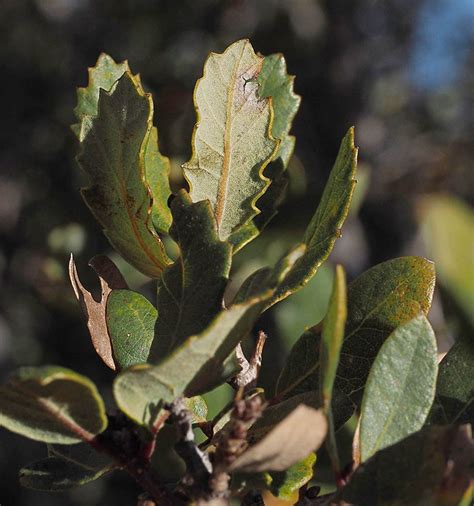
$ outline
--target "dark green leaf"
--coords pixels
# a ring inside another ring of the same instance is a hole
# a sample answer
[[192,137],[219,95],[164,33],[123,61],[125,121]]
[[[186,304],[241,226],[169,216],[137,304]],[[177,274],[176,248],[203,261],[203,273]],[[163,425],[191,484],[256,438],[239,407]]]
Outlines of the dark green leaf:
[[211,53],[206,61],[202,78],[198,80],[194,94],[197,120],[193,136],[193,153],[191,159],[183,166],[193,202],[209,200],[216,219],[219,237],[225,241],[234,230],[246,223],[259,213],[255,203],[268,187],[270,181],[263,176],[264,168],[272,159],[279,144],[271,135],[273,115],[270,100],[258,97],[258,84],[255,79],[263,64],[263,58],[256,55],[248,40],[240,40],[229,46],[223,54]]
[[143,93],[129,73],[125,73],[118,81],[110,95],[101,89],[97,117],[93,119],[91,127],[82,143],[78,161],[90,178],[91,186],[82,190],[84,199],[103,229],[110,242],[128,262],[145,274],[151,277],[159,277],[163,269],[169,262],[161,241],[150,225],[150,211],[152,204],[150,189],[144,181],[144,152],[151,128],[153,109],[151,96]]
[[19,476],[20,484],[25,487],[37,490],[46,491],[62,491],[88,483],[95,480],[110,470],[109,468],[97,469],[81,465],[76,462],[56,457],[49,457],[24,467],[20,471]]
[[109,296],[107,302],[106,314],[107,326],[111,341],[115,363],[122,370],[137,364],[143,364],[147,362],[154,335],[154,330],[157,318],[157,310],[144,296],[129,290],[113,290]]
[[107,423],[104,404],[94,384],[87,378],[68,369],[52,366],[45,366],[38,368],[21,368],[6,385],[0,387],[0,425],[11,431],[32,439],[49,443],[70,444],[89,440],[106,429]]
[[114,382],[114,395],[120,409],[139,424],[149,425],[156,413],[156,408],[159,401],[169,402],[183,394],[190,396],[207,391],[211,387],[215,386],[215,379],[217,372],[221,371],[226,360],[241,340],[251,329],[262,310],[263,306],[273,294],[275,288],[299,256],[300,252],[298,251],[280,264],[279,271],[270,271],[266,280],[262,280],[259,291],[255,290],[248,298],[221,311],[204,331],[197,335],[189,337],[178,349],[155,366],[137,366],[119,375]]
[[437,345],[434,333],[426,317],[421,314],[396,329],[386,340],[380,349],[371,368],[365,388],[362,403],[360,425],[360,450],[361,460],[365,461],[381,449],[394,444],[422,428],[432,405],[435,392],[437,372]]
[[469,339],[464,339],[456,342],[443,359],[440,364],[437,384],[435,402],[429,418],[429,423],[446,424],[455,424],[472,423],[474,419],[474,344]]
[[[346,504],[380,506],[437,505],[438,494],[443,492],[442,485],[444,481],[447,461],[450,453],[449,449],[455,440],[457,435],[456,430],[451,427],[432,427],[416,433],[401,441],[378,452],[371,458],[359,467],[351,478],[349,483],[341,492],[339,496],[341,502],[335,501],[334,504]],[[454,505],[459,502],[452,496],[450,501],[440,504],[449,505]]]
[[204,330],[223,306],[223,297],[228,278],[231,262],[231,247],[228,243],[220,241],[217,234],[215,219],[208,201],[203,201],[193,204],[188,194],[183,189],[172,202],[173,225],[170,230],[170,235],[180,247],[180,256],[175,263],[167,268],[158,282],[158,318],[155,329],[155,338],[151,349],[150,360],[155,363],[183,343],[185,339]]

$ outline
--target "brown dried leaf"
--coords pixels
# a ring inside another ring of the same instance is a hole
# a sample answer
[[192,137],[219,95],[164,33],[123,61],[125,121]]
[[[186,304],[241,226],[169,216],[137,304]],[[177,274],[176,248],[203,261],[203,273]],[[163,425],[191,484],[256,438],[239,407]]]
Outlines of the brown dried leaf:
[[89,264],[99,276],[102,292],[100,301],[96,301],[90,292],[84,288],[79,278],[73,256],[71,255],[69,266],[69,276],[77,299],[86,319],[92,343],[96,352],[106,365],[113,370],[117,369],[113,356],[111,341],[107,328],[106,319],[106,307],[108,297],[112,290],[129,288],[115,264],[107,257],[103,255],[96,256],[91,259]]
[[327,431],[327,420],[321,409],[315,410],[302,404],[281,422],[263,439],[240,456],[230,467],[231,471],[249,472],[272,471],[283,471],[306,457],[312,452],[318,449],[324,441]]

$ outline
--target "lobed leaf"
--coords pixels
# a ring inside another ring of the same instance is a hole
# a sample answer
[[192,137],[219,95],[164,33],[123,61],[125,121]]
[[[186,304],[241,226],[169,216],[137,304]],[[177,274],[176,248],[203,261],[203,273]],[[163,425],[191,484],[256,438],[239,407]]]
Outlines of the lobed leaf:
[[421,314],[396,329],[386,340],[380,349],[371,368],[367,381],[362,402],[360,425],[360,460],[365,461],[378,451],[396,443],[422,428],[430,410],[434,399],[437,373],[437,345],[434,333],[426,317]]
[[95,256],[90,260],[89,265],[96,271],[100,281],[102,292],[100,301],[96,301],[90,292],[84,288],[79,278],[73,256],[71,255],[69,266],[69,276],[76,297],[87,321],[87,325],[93,346],[96,352],[106,365],[113,370],[116,370],[116,364],[113,356],[111,340],[107,327],[106,318],[106,307],[109,296],[113,290],[127,288],[127,284],[115,264],[107,256]]
[[223,306],[224,291],[227,284],[231,262],[231,246],[218,238],[215,219],[208,201],[193,203],[188,195],[183,189],[172,202],[173,224],[169,233],[180,247],[180,256],[171,266],[167,267],[158,283],[158,293],[157,302],[159,315],[155,328],[155,337],[151,350],[150,361],[156,362],[178,347],[190,336],[198,334],[206,328]]
[[261,313],[263,306],[273,294],[275,287],[286,274],[298,257],[299,252],[282,261],[277,271],[269,272],[267,278],[260,285],[260,290],[255,290],[248,298],[221,311],[204,331],[197,335],[190,337],[177,349],[155,366],[138,366],[121,373],[114,382],[114,395],[119,408],[137,423],[147,426],[152,422],[160,402],[170,402],[181,395],[192,396],[206,391],[215,386],[215,378],[225,367],[226,361],[242,338],[246,336]]
[[[81,87],[77,88],[77,104],[74,110],[78,123],[72,126],[72,129],[77,136],[81,143],[91,127],[92,119],[97,116],[100,91],[102,89],[109,92],[117,81],[126,72],[131,72],[127,59],[121,63],[117,63],[108,55],[102,52],[97,61],[95,66],[88,69],[88,83],[87,87]],[[133,76],[138,85],[139,83],[139,76]]]
[[258,199],[257,204],[260,214],[232,233],[229,239],[233,246],[233,252],[235,253],[257,236],[275,215],[282,200],[288,184],[288,178],[286,170],[294,150],[295,138],[289,135],[292,123],[301,102],[301,98],[293,92],[294,77],[287,74],[285,58],[282,54],[273,54],[264,58],[262,68],[256,79],[259,86],[258,92],[260,97],[271,98],[274,115],[272,126],[272,136],[281,141],[278,149],[274,155],[272,160],[265,169],[264,174],[271,182],[269,187],[263,195]]
[[272,138],[271,133],[273,114],[270,100],[259,97],[257,77],[263,65],[263,58],[256,55],[248,40],[240,40],[228,47],[223,54],[211,53],[204,66],[203,77],[197,81],[194,96],[197,120],[193,135],[193,153],[191,159],[182,166],[190,187],[190,194],[193,201],[209,200],[215,216],[220,239],[225,240],[238,228],[258,214],[256,201],[265,191],[269,183],[263,172],[278,147],[279,141]]
[[322,410],[316,410],[301,404],[275,427],[261,440],[242,454],[230,465],[229,470],[250,473],[264,471],[284,471],[304,458],[308,457],[310,453],[318,449],[325,439],[327,430],[327,422]]
[[118,369],[122,370],[134,365],[147,363],[154,336],[154,330],[157,319],[157,310],[145,297],[138,293],[130,290],[115,290],[108,296],[106,311],[107,328],[110,335],[114,358]]
[[95,386],[89,379],[68,369],[52,366],[46,366],[37,368],[26,367],[19,370],[6,385],[0,387],[0,426],[28,438],[49,443],[72,444],[83,441],[89,441],[107,428],[107,420],[104,403]]
[[100,224],[110,242],[128,262],[143,273],[151,277],[159,277],[164,267],[170,263],[161,240],[152,229],[149,222],[152,203],[151,190],[145,181],[144,152],[152,125],[153,105],[151,97],[138,86],[130,73],[125,73],[119,80],[110,94],[101,89],[98,107],[98,113],[82,143],[78,161],[80,165],[90,178],[91,186],[81,190],[85,201]]
[[439,365],[439,371],[436,389],[436,393],[434,405],[429,417],[429,422],[439,424],[458,424],[469,423],[474,420],[474,376],[472,373],[474,370],[474,344],[466,338],[456,342],[443,359]]

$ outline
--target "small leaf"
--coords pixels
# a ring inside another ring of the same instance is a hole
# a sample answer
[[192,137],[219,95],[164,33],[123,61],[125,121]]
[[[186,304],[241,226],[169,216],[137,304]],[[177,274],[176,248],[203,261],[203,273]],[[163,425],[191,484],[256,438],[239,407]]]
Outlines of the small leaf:
[[62,491],[86,484],[97,479],[101,476],[109,471],[109,468],[101,469],[90,468],[79,464],[73,461],[69,461],[56,457],[49,457],[24,467],[20,471],[19,475],[20,485],[29,488],[42,491]]
[[49,443],[70,444],[92,440],[95,435],[105,430],[107,423],[104,404],[94,384],[87,378],[68,369],[52,366],[36,368],[21,368],[6,385],[0,387],[0,425],[11,431],[32,439]]
[[205,64],[203,76],[197,83],[194,94],[197,120],[193,136],[193,153],[191,158],[183,167],[185,176],[189,183],[192,201],[209,200],[216,219],[219,237],[223,240],[259,213],[255,202],[265,191],[270,181],[263,176],[264,167],[269,163],[278,147],[279,141],[272,138],[271,133],[273,115],[270,99],[259,98],[257,77],[262,69],[263,58],[256,55],[248,40],[241,40],[229,46],[223,54],[211,53]]
[[445,479],[448,460],[453,443],[457,440],[457,429],[450,427],[430,427],[414,434],[394,445],[381,450],[356,469],[349,482],[339,493],[337,499],[331,504],[344,505],[350,504],[361,505],[403,506],[408,505],[453,505],[458,504],[458,498],[454,496],[447,502],[441,503],[437,501],[443,492],[443,484]]
[[257,236],[275,215],[282,200],[288,184],[288,177],[285,171],[294,150],[295,140],[293,136],[288,135],[294,118],[301,102],[301,98],[293,92],[294,77],[287,74],[285,59],[281,53],[264,57],[262,69],[256,80],[259,85],[259,96],[265,98],[271,98],[274,115],[272,126],[272,136],[276,139],[280,139],[280,145],[271,162],[265,169],[264,174],[271,182],[270,186],[257,202],[257,207],[261,212],[257,216],[234,232],[229,239],[233,246],[233,252],[235,253]]
[[444,424],[458,424],[469,423],[474,420],[474,344],[466,338],[456,342],[443,359],[439,365],[439,371],[436,389],[436,396],[432,411],[429,418],[429,423]]
[[199,396],[195,396],[193,397],[184,399],[184,404],[187,410],[191,412],[192,416],[192,423],[203,423],[207,421],[208,409],[206,402],[203,397]]
[[[116,63],[109,55],[102,53],[99,57],[95,66],[88,69],[89,78],[87,87],[81,87],[77,89],[77,104],[74,110],[78,123],[71,126],[81,142],[84,139],[91,126],[92,120],[97,114],[100,89],[109,92],[120,77],[126,72],[130,72],[128,61],[124,61],[120,63]],[[138,76],[134,76],[134,79],[139,82]]]
[[333,468],[338,473],[340,469],[333,414],[331,407],[334,383],[344,336],[347,313],[347,299],[345,273],[341,265],[337,265],[328,311],[324,319],[321,342],[320,357],[320,380],[321,402],[323,407],[323,411],[328,419],[328,436],[326,444]]
[[246,336],[261,313],[263,306],[273,294],[275,288],[298,258],[298,254],[294,254],[280,264],[279,271],[267,272],[267,279],[263,279],[259,286],[260,290],[254,289],[248,298],[221,311],[204,331],[197,335],[189,337],[181,346],[155,366],[138,366],[121,373],[114,382],[114,395],[119,408],[137,423],[147,426],[152,423],[159,401],[170,402],[181,395],[192,396],[207,391],[215,386],[215,378],[223,369],[227,359],[233,352],[238,343]]
[[284,471],[319,448],[323,442],[327,431],[327,422],[322,410],[315,410],[302,404],[296,409],[259,442],[247,450],[232,463],[229,469],[233,471],[247,472],[272,471]]
[[144,152],[152,125],[153,106],[151,96],[143,92],[129,72],[125,74],[119,80],[110,95],[101,89],[97,117],[93,119],[91,128],[82,143],[78,161],[80,165],[90,178],[91,186],[81,190],[84,199],[96,218],[100,222],[109,241],[128,262],[147,276],[159,277],[164,267],[170,262],[165,252],[162,242],[150,226],[150,212],[152,205],[151,191],[145,181],[144,166]]
[[433,330],[424,315],[420,315],[399,327],[389,336],[380,349],[370,371],[365,388],[362,404],[360,426],[360,448],[361,460],[365,461],[379,450],[396,443],[422,428],[430,410],[434,398],[437,373],[437,344]]
[[216,224],[208,201],[204,201],[193,204],[185,191],[180,191],[172,203],[173,223],[169,233],[180,247],[180,256],[172,265],[165,269],[161,278],[158,282],[158,318],[155,329],[155,337],[152,347],[150,361],[155,362],[164,357],[179,346],[187,338],[204,330],[218,312],[222,309],[224,292],[228,279],[231,262],[231,246],[227,243],[220,241],[217,235]]
[[48,444],[48,457],[54,457],[73,462],[83,467],[93,470],[109,470],[113,468],[115,464],[112,458],[105,453],[98,452],[90,445],[86,443],[80,443],[78,444],[70,445]]
[[304,459],[289,467],[287,470],[279,472],[271,472],[270,475],[271,479],[270,490],[273,495],[279,499],[288,501],[293,499],[295,493],[310,481],[313,475],[313,468],[316,462],[316,453],[311,453]]
[[154,330],[157,318],[157,310],[145,297],[138,293],[128,290],[114,290],[108,297],[106,313],[107,326],[112,345],[114,358],[119,370],[123,370],[133,365],[142,364],[147,362],[154,336]]
[[99,277],[102,291],[101,298],[99,302],[94,299],[91,293],[84,288],[79,278],[73,256],[71,255],[69,266],[69,276],[77,300],[87,320],[87,324],[91,338],[92,343],[96,352],[106,365],[116,371],[116,366],[112,352],[112,347],[106,323],[106,306],[109,296],[113,290],[127,288],[127,285],[120,272],[113,262],[107,256],[97,256],[91,259],[89,264],[96,272]]
[[168,206],[168,200],[171,194],[169,179],[170,167],[169,159],[161,154],[158,147],[158,132],[156,127],[153,127],[150,132],[144,158],[145,168],[145,176],[153,197],[151,210],[153,225],[158,233],[168,233],[172,220],[171,212]]
[[335,378],[345,331],[345,326],[347,315],[347,301],[345,273],[341,265],[337,265],[334,281],[333,288],[328,310],[323,322],[323,326],[321,343],[320,362],[321,392],[322,404],[326,413],[330,412],[330,406]]

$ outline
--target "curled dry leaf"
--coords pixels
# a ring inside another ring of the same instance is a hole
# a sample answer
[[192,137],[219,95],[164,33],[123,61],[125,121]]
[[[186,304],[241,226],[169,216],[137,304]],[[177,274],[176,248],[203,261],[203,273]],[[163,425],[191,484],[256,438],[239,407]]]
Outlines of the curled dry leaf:
[[320,447],[326,437],[327,429],[327,420],[321,409],[315,410],[302,404],[281,422],[263,439],[244,453],[230,466],[229,470],[249,473],[264,471],[283,471],[304,458]]
[[129,288],[115,264],[107,257],[103,255],[96,256],[91,259],[89,263],[99,277],[102,291],[100,301],[96,301],[90,292],[84,288],[79,278],[73,256],[71,255],[69,266],[69,274],[75,295],[84,314],[87,321],[87,325],[95,351],[107,366],[113,370],[117,369],[113,356],[111,341],[107,328],[106,319],[106,309],[108,297],[112,290]]

